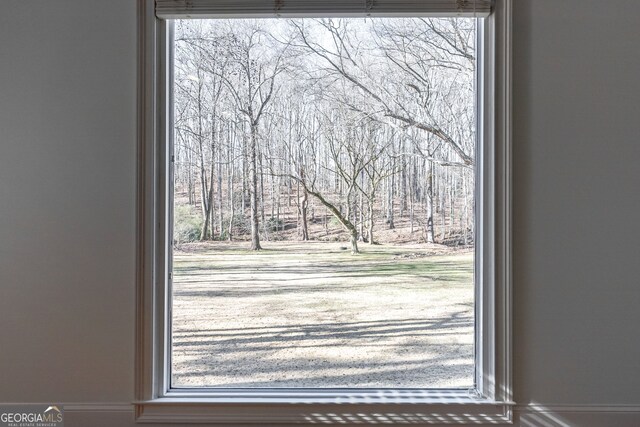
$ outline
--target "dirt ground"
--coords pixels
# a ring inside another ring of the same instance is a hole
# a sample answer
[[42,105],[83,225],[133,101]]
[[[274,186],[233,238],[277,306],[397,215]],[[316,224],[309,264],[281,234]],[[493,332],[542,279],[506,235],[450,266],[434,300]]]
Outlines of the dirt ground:
[[362,254],[353,257],[342,243],[308,242],[264,242],[261,252],[247,252],[247,242],[195,244],[184,246],[174,254],[172,380],[173,387],[394,387],[439,388],[468,387],[473,384],[473,260],[471,251],[457,251],[434,245],[362,245]]

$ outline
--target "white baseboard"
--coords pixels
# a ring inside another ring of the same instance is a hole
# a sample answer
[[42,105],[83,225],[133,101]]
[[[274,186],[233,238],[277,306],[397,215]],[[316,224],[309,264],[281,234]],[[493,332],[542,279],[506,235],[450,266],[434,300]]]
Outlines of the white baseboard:
[[[527,404],[514,406],[514,427],[640,427],[640,405],[622,404],[564,405]],[[65,416],[65,427],[99,427],[106,426],[133,427],[148,426],[149,424],[139,424],[135,422],[134,412],[135,408],[133,404],[124,402],[120,403],[105,403],[94,402],[90,403],[71,403],[63,404]],[[434,423],[428,426],[433,427]]]
[[607,405],[602,404],[586,405],[555,405],[530,404],[526,405],[517,405],[514,409],[514,425],[520,427],[640,427],[640,405],[611,404]]
[[65,413],[66,412],[132,412],[133,414],[135,408],[132,403],[69,403],[63,405]]
[[553,404],[551,405],[533,404],[525,405],[516,405],[514,410],[522,412],[534,412],[538,413],[555,412],[561,413],[564,412],[600,412],[604,413],[615,412],[640,412],[640,405],[625,404],[595,405],[589,405],[585,404],[579,405],[561,405]]

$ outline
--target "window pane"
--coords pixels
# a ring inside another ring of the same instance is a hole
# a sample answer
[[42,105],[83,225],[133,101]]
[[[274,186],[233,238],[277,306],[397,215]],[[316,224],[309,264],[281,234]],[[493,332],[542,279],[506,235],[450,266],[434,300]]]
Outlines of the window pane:
[[476,20],[467,18],[338,18],[334,19],[233,19],[175,21],[174,90],[173,269],[171,335],[171,387],[241,387],[460,388],[474,385],[474,313],[475,39]]

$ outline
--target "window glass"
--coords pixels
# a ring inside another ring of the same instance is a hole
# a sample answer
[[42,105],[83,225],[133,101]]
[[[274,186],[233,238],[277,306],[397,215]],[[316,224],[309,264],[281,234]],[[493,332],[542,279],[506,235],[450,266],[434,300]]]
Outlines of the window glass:
[[231,19],[175,21],[174,61],[173,214],[171,306],[171,387],[465,388],[474,386],[474,252],[476,19],[464,18],[337,18],[331,19]]

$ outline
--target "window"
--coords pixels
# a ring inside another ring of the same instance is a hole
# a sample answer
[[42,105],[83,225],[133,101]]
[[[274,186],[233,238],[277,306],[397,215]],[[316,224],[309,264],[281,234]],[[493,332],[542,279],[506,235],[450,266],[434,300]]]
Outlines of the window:
[[[279,423],[418,422],[496,423],[510,420],[509,91],[509,1],[471,1],[319,3],[249,2],[241,7],[208,0],[185,2],[140,2],[140,167],[137,392],[139,421]],[[471,249],[444,253],[439,258],[419,259],[434,254],[417,241],[441,242],[455,238]],[[435,65],[420,69],[420,34],[440,35],[441,43],[431,40]],[[436,181],[458,215],[448,217],[436,205]],[[401,244],[402,227],[421,230],[413,245]],[[397,221],[396,237],[388,237],[379,227]],[[394,203],[413,206],[404,218],[396,213]],[[405,183],[415,201],[399,198]],[[218,239],[211,243],[188,243],[199,238]],[[335,234],[337,242],[322,241],[330,232]],[[265,248],[255,255],[242,247]],[[364,245],[379,238],[384,245]],[[443,300],[438,308],[427,300]],[[424,275],[405,272],[422,268]]]

